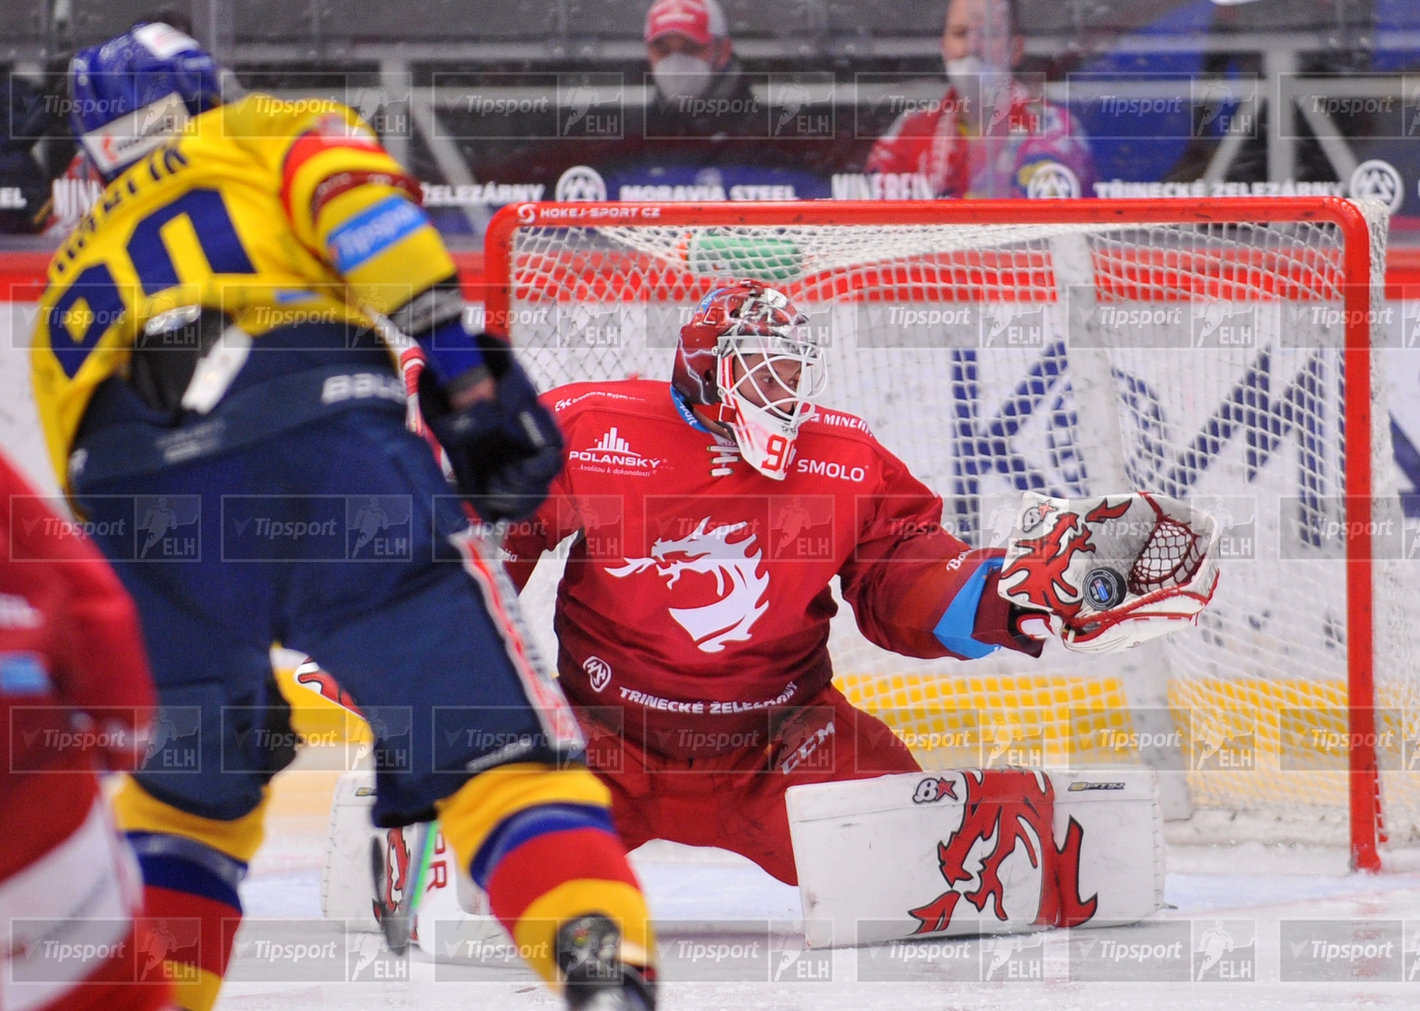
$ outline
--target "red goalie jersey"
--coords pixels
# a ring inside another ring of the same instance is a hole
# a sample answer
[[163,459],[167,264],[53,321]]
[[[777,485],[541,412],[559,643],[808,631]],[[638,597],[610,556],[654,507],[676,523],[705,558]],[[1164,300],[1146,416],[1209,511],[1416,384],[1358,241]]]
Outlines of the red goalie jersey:
[[534,519],[515,526],[505,542],[510,573],[521,588],[543,551],[576,533],[557,603],[558,667],[564,692],[579,707],[623,711],[626,738],[653,752],[681,758],[724,752],[765,726],[766,714],[812,701],[833,677],[826,643],[835,605],[828,586],[835,574],[865,636],[885,648],[915,657],[978,656],[1000,645],[1035,651],[1039,648],[1009,632],[1009,609],[994,591],[1000,551],[971,549],[940,526],[942,503],[851,414],[822,409],[800,427],[786,479],[770,480],[741,460],[733,442],[702,427],[664,381],[568,385],[545,396],[566,433],[567,466]]

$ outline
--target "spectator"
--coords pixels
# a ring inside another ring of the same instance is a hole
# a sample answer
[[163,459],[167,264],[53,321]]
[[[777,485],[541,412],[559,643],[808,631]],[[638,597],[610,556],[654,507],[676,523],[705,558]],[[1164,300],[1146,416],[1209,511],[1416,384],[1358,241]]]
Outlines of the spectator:
[[0,233],[32,233],[44,230],[50,212],[49,183],[44,170],[34,155],[34,147],[48,126],[48,115],[40,91],[17,75],[9,74],[5,78],[0,99]]
[[768,112],[758,101],[734,52],[724,14],[716,0],[657,0],[647,11],[644,34],[648,60],[656,94],[646,114],[645,135],[648,139],[686,137],[765,137]]
[[1015,0],[949,0],[941,45],[949,85],[941,100],[927,109],[905,109],[869,152],[864,171],[871,173],[917,174],[924,177],[935,197],[1080,196],[1092,192],[1094,168],[1088,141],[1065,108],[1046,102],[1037,84],[1014,75],[1024,51]]

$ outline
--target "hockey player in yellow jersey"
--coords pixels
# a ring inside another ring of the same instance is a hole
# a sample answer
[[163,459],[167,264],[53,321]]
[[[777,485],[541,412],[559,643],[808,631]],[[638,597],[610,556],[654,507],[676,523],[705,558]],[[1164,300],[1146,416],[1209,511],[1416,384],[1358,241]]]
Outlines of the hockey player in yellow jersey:
[[[533,966],[576,1007],[652,1007],[652,943],[643,896],[611,826],[607,794],[581,763],[582,740],[566,703],[521,633],[515,597],[471,530],[469,504],[487,521],[526,516],[541,500],[561,464],[561,436],[507,345],[496,337],[468,332],[454,264],[419,203],[420,188],[349,108],[326,102],[289,103],[258,93],[222,102],[219,68],[192,38],[152,22],[77,55],[70,69],[75,134],[110,185],[53,258],[34,336],[33,378],[50,454],[65,487],[139,605],[167,732],[117,796],[117,813],[143,868],[148,915],[201,925],[189,944],[172,944],[161,967],[189,1009],[211,1008],[225,973],[241,908],[238,885],[261,840],[269,779],[292,758],[279,699],[271,697],[269,647],[277,641],[310,654],[338,678],[369,718],[376,737],[377,823],[386,827],[439,818],[442,832]],[[404,429],[404,390],[378,317],[418,341],[431,362],[420,383],[424,413],[455,471],[456,495],[422,440]],[[374,507],[385,524],[374,534],[352,518]],[[136,529],[161,514],[162,528]]]

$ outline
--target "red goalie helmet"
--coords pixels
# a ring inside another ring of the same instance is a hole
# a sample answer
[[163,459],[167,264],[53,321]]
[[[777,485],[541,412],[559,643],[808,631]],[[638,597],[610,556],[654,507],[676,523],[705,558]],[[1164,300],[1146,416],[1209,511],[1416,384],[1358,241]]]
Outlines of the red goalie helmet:
[[812,414],[812,404],[823,388],[822,351],[807,324],[809,319],[781,292],[754,281],[739,281],[711,291],[697,305],[689,322],[681,329],[671,384],[692,405],[718,405],[718,419],[731,429],[746,461],[767,476],[781,480],[787,473],[791,449],[799,424]]

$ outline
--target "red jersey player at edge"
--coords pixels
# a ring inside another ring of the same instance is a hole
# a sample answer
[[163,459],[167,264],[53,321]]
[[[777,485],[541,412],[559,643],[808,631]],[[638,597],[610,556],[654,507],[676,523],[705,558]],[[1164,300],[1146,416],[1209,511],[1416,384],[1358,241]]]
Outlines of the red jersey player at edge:
[[165,940],[161,921],[139,917],[142,888],[137,865],[113,826],[100,792],[97,769],[131,770],[140,759],[155,698],[135,607],[114,573],[73,524],[54,514],[0,455],[0,675],[0,824],[5,825],[5,844],[0,849],[0,1007],[10,1011],[150,1011],[170,1007],[167,977],[143,969]]
[[750,281],[715,289],[701,301],[681,331],[670,385],[653,380],[569,384],[543,395],[565,432],[567,464],[533,521],[514,525],[504,543],[509,573],[521,588],[544,551],[576,533],[556,601],[559,677],[588,734],[589,765],[612,792],[614,821],[628,849],[656,838],[741,852],[781,881],[797,882],[783,797],[788,786],[920,770],[917,761],[884,723],[854,708],[830,682],[829,622],[836,609],[828,586],[835,575],[863,633],[878,645],[909,656],[974,658],[1004,647],[1038,656],[1042,643],[1019,628],[1022,615],[995,592],[1002,551],[972,548],[940,527],[943,503],[853,415],[812,406],[825,381],[821,355],[803,316],[781,292]]

